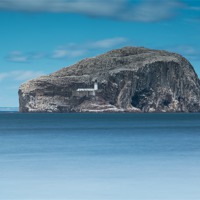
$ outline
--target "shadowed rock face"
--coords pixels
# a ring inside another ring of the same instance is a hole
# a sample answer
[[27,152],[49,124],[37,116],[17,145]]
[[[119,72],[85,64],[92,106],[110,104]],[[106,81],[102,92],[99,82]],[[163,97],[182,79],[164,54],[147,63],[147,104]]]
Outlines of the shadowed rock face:
[[[200,112],[200,82],[191,64],[184,58],[177,54],[164,51],[152,50],[144,48],[126,47],[125,48],[114,50],[91,59],[85,59],[72,66],[64,68],[47,76],[43,76],[28,82],[20,86],[19,91],[20,112],[124,112]],[[95,80],[97,80],[99,89],[96,93],[96,97],[87,95],[83,92],[79,93],[75,91],[79,88],[92,88]]]

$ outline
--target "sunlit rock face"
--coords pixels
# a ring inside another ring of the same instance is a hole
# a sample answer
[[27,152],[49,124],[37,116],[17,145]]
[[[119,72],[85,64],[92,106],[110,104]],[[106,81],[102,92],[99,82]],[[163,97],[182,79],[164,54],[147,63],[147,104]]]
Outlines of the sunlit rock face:
[[[43,76],[30,81],[20,86],[19,91],[20,112],[200,112],[200,82],[191,64],[184,58],[180,55],[165,51],[134,47],[125,47],[125,48],[113,50],[107,53],[98,56],[94,58],[85,59],[72,66],[64,68],[47,76]],[[98,90],[93,94],[86,92],[76,92],[80,88],[93,88],[95,80],[98,82]]]

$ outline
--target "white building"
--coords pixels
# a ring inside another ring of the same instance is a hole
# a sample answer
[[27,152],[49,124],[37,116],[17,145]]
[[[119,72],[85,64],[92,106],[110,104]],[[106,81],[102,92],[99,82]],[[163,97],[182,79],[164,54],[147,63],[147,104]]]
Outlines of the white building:
[[91,95],[96,96],[96,92],[98,89],[98,84],[96,79],[94,83],[94,88],[79,88],[78,87],[77,92],[87,92],[88,95]]

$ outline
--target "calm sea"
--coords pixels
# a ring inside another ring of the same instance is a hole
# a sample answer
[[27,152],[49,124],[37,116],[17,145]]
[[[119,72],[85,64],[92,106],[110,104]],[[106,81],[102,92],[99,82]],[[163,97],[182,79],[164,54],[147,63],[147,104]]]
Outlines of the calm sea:
[[30,114],[8,113],[0,113],[0,200],[200,200],[200,114]]

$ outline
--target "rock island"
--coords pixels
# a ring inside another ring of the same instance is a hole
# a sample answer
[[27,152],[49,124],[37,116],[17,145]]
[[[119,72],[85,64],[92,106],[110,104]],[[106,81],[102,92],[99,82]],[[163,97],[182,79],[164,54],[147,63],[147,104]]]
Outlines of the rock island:
[[160,50],[154,50],[141,47],[124,47],[124,48],[113,50],[93,58],[87,58],[69,67],[66,67],[56,72],[49,75],[40,77],[21,85],[19,89],[19,106],[20,112],[200,112],[200,81],[191,64],[185,58],[178,54]]

